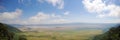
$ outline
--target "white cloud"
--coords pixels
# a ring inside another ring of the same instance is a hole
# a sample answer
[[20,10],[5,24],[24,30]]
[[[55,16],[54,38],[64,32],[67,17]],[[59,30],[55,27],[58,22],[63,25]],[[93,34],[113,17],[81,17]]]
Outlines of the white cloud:
[[98,14],[100,15],[96,16],[102,18],[106,16],[107,15],[102,14]]
[[58,8],[59,9],[63,9],[64,7],[64,0],[37,0],[40,2],[46,1],[47,2],[53,5],[53,6]]
[[50,21],[53,23],[57,23],[55,24],[59,23],[57,24],[64,23],[69,23],[69,21],[65,19],[57,19]]
[[46,14],[42,13],[44,12],[39,12],[38,14],[29,18],[30,20],[35,21],[39,21],[43,20],[51,18],[50,17],[50,15]]
[[[59,9],[63,9],[64,7],[64,0],[37,0],[37,1],[41,3],[46,2],[54,6],[55,7],[57,7]],[[26,5],[29,5],[31,2],[31,0],[18,0],[18,3]],[[35,0],[35,1],[36,1],[36,0]]]
[[62,18],[61,15],[57,15],[53,13],[52,15],[51,13],[51,17],[56,18]]
[[106,4],[106,2],[107,1],[103,0],[83,0],[83,3],[85,7],[89,12],[93,13],[97,13],[99,17],[118,17],[119,19],[120,15],[120,6],[116,5],[112,3],[109,2],[111,1],[107,2],[107,3],[111,3],[110,4]]
[[50,14],[42,12],[38,12],[37,14],[26,19],[23,19],[25,20],[18,18],[21,16],[22,12],[22,10],[18,9],[17,9],[13,12],[6,12],[0,13],[0,22],[11,24],[50,24],[63,23],[67,23],[68,21],[64,19],[64,14],[63,16],[61,15],[57,15],[53,13],[48,13]]
[[43,21],[41,20],[46,20],[54,18],[61,18],[61,16],[60,15],[52,14],[47,14],[42,12],[38,12],[38,14],[29,18],[29,20],[33,20],[32,21],[36,20]]
[[64,15],[69,15],[70,13],[71,12],[68,11],[64,12]]
[[49,14],[42,12],[38,12],[38,14],[34,16],[28,18],[28,20],[18,20],[14,21],[17,23],[24,24],[48,24],[61,23],[66,23],[68,21],[64,20],[64,19],[61,15],[57,15],[52,13],[50,14]]
[[108,5],[107,7],[110,11],[108,15],[109,16],[116,17],[120,17],[120,6],[112,5]]
[[22,12],[22,10],[18,9],[17,9],[13,12],[6,12],[0,13],[0,20],[9,20],[18,18],[21,14]]

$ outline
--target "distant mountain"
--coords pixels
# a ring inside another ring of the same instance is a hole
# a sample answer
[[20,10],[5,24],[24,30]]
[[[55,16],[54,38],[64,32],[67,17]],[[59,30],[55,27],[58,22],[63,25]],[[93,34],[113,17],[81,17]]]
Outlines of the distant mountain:
[[44,27],[42,26],[47,27],[51,27],[49,28],[54,27],[64,27],[62,26],[67,27],[71,27],[72,26],[77,27],[75,26],[82,28],[110,28],[118,24],[119,23],[66,23],[62,24],[27,24],[23,25],[19,24],[9,24],[17,28],[22,27]]
[[13,40],[13,38],[16,32],[22,32],[20,30],[16,28],[6,24],[0,23],[0,40]]
[[61,26],[74,25],[113,25],[120,24],[120,23],[65,23],[61,24],[10,24],[10,25],[19,27],[20,26]]
[[22,25],[16,24],[12,24],[12,26],[14,26],[18,28],[23,31],[37,31],[41,30],[39,31],[44,30],[86,30],[91,29],[89,30],[94,29],[96,29],[106,31],[108,31],[108,29],[115,26],[116,25],[118,24],[112,23],[66,23],[64,24],[34,24]]

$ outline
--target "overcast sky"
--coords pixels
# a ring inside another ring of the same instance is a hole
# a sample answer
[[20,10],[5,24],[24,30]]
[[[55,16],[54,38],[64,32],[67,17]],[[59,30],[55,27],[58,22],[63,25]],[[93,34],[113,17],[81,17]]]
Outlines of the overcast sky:
[[80,23],[120,23],[120,0],[0,0],[0,22],[11,24],[54,24],[69,23],[77,23],[75,22]]

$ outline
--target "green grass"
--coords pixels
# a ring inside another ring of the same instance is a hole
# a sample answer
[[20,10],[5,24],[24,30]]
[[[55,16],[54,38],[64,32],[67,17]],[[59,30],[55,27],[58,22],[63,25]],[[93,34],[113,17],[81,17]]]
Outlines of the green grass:
[[24,35],[25,35],[28,40],[91,40],[93,36],[97,35],[102,34],[102,31],[100,30],[82,30],[78,31],[51,31],[37,32],[24,32],[19,34]]

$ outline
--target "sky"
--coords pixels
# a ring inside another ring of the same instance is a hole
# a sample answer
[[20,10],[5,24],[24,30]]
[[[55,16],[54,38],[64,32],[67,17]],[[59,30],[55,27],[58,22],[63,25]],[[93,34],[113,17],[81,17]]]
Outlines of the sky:
[[4,23],[13,24],[56,24],[71,23],[120,23],[120,0],[0,0],[0,22]]

